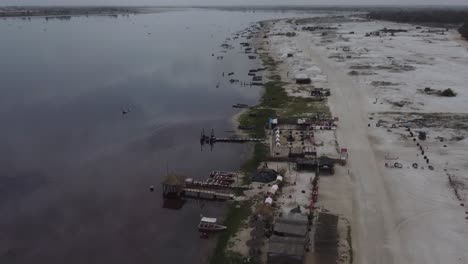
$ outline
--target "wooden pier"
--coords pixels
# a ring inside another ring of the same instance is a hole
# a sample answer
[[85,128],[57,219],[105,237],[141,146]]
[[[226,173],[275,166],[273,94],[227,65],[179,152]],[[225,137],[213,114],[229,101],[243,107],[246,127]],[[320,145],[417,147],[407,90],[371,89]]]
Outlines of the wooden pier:
[[240,137],[236,136],[228,137],[222,137],[220,138],[215,136],[213,128],[210,136],[206,135],[205,136],[204,128],[203,130],[200,137],[200,144],[209,144],[211,145],[217,142],[234,143],[258,142],[266,141],[265,140],[264,138],[256,138]]
[[236,143],[254,142],[259,142],[264,141],[264,139],[258,138],[252,138],[234,137],[228,137],[226,138],[215,138],[215,142],[219,142]]
[[224,192],[217,190],[213,190],[200,188],[190,187],[184,187],[181,193],[181,196],[202,199],[223,200],[229,200],[234,199],[234,194],[228,192]]
[[185,197],[189,198],[219,200],[227,200],[234,199],[234,191],[250,189],[246,186],[233,186],[229,183],[218,183],[219,181],[214,182],[214,179],[209,179],[205,182],[197,181],[174,174],[169,174],[162,183],[163,198],[168,199],[181,199]]

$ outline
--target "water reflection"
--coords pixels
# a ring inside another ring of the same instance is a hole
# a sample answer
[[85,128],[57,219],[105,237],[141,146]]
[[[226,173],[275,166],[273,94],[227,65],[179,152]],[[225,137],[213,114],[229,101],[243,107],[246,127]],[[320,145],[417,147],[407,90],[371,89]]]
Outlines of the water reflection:
[[[205,263],[214,240],[200,241],[197,230],[200,214],[222,216],[223,203],[207,202],[201,207],[197,201],[186,200],[182,210],[166,210],[159,185],[168,168],[198,180],[205,178],[212,169],[237,170],[242,159],[251,150],[248,145],[217,145],[213,151],[200,151],[198,139],[202,128],[212,128],[216,131],[230,131],[233,125],[229,118],[240,110],[230,107],[236,103],[256,104],[261,88],[237,85],[222,76],[223,72],[236,72],[238,79],[248,79],[248,69],[259,68],[258,62],[236,52],[219,53],[221,43],[235,32],[248,26],[250,22],[281,16],[281,13],[251,13],[197,10],[190,10],[126,17],[74,17],[66,22],[56,19],[32,18],[30,22],[15,18],[0,23],[2,38],[0,53],[1,90],[0,103],[0,122],[2,126],[0,144],[0,263]],[[217,59],[211,54],[223,54],[223,59]],[[155,186],[154,192],[147,191],[150,184]]]

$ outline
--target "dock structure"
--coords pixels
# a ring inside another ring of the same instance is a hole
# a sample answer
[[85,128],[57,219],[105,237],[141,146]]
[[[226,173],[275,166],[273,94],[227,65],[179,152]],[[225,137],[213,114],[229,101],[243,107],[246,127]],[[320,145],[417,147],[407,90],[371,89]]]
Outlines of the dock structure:
[[212,128],[210,136],[206,135],[205,134],[204,128],[201,133],[200,139],[200,143],[201,145],[208,144],[212,145],[217,142],[234,143],[258,142],[261,142],[265,140],[264,138],[260,138],[240,137],[236,136],[228,137],[222,137],[220,138],[215,136],[214,130]]
[[264,141],[264,139],[258,138],[254,138],[236,137],[228,137],[226,138],[215,138],[215,142],[219,142],[236,143],[254,142],[260,142]]
[[231,193],[227,192],[223,192],[219,190],[213,190],[200,188],[190,187],[184,187],[181,196],[188,197],[203,199],[222,200],[229,200],[234,199],[234,195]]
[[184,177],[179,175],[173,174],[168,174],[162,183],[163,197],[164,198],[178,198],[180,197],[183,190],[185,179]]
[[247,187],[239,186],[228,186],[230,185],[223,186],[219,184],[215,184],[207,182],[197,182],[179,175],[173,174],[169,174],[162,183],[162,193],[164,199],[181,199],[185,197],[190,198],[206,199],[219,200],[225,200],[234,199],[233,190],[245,190]]

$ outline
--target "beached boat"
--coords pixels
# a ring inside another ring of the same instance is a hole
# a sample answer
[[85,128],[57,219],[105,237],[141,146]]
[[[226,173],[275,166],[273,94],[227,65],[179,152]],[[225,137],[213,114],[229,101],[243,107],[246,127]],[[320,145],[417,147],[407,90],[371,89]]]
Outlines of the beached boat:
[[217,219],[215,218],[202,217],[198,226],[199,231],[202,232],[218,232],[227,229],[227,227],[219,224],[217,223]]
[[218,171],[214,170],[210,172],[210,177],[212,177],[216,175],[217,177],[218,175],[221,176],[233,177],[237,174],[234,172],[222,171]]
[[242,104],[239,103],[232,105],[232,107],[237,108],[246,108],[250,107],[246,104]]
[[210,175],[210,177],[214,180],[216,180],[224,182],[232,183],[236,180],[234,178],[230,176],[214,175]]

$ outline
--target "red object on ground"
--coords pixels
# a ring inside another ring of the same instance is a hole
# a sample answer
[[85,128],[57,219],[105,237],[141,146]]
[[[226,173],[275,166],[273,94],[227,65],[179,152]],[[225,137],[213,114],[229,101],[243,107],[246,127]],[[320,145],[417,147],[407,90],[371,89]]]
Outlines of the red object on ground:
[[312,197],[313,199],[314,204],[316,201],[317,203],[318,197],[318,190],[314,190],[313,193]]

